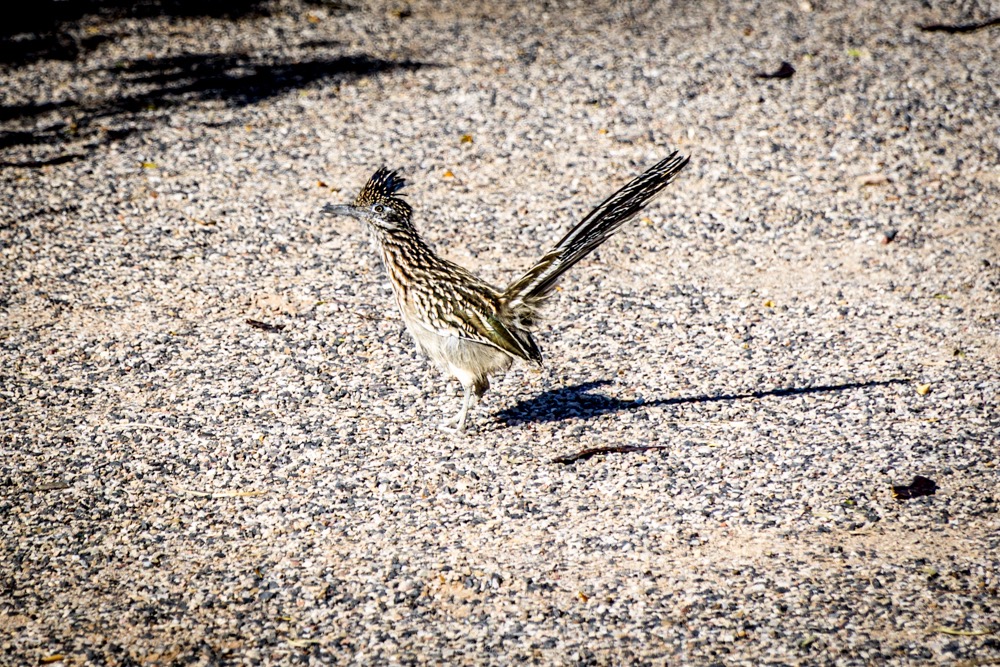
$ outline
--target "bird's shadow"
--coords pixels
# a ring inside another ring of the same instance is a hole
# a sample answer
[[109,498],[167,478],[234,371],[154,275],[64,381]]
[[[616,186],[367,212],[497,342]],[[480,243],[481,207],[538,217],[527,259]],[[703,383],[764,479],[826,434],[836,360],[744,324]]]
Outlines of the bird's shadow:
[[707,403],[769,397],[776,397],[838,392],[855,389],[887,386],[909,382],[909,379],[896,379],[784,388],[738,394],[723,394],[651,399],[623,400],[598,393],[593,390],[613,383],[609,380],[597,380],[546,391],[534,397],[521,401],[497,414],[497,418],[508,425],[555,422],[573,418],[588,420],[607,414],[637,409],[694,403]]

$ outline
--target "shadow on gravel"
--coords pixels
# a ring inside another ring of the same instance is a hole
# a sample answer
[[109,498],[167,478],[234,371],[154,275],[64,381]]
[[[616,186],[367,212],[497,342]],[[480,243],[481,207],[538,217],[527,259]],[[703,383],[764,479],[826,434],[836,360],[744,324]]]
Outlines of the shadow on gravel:
[[[0,166],[39,167],[86,158],[96,147],[168,121],[174,108],[206,101],[221,101],[232,107],[242,107],[316,83],[327,81],[350,82],[384,72],[419,69],[430,64],[407,60],[388,60],[365,55],[326,55],[341,45],[331,40],[314,40],[288,44],[289,51],[316,51],[316,55],[254,54],[243,52],[201,53],[125,59],[89,73],[103,90],[98,99],[83,100],[70,91],[68,99],[25,101],[0,106],[0,149],[44,145],[53,147],[27,159],[0,161]],[[142,22],[110,22],[117,19],[158,16],[176,16],[232,19],[267,15],[264,2],[221,0],[152,0],[136,3],[119,0],[44,0],[25,6],[23,17],[0,23],[0,62],[22,66],[40,58],[81,60],[103,43],[127,36],[121,30],[142,30]],[[348,7],[333,0],[307,0],[305,4],[322,4],[326,10],[346,11]]]
[[0,131],[0,150],[16,146],[86,141],[84,153],[78,150],[44,159],[18,163],[0,161],[0,166],[41,166],[79,159],[101,144],[147,129],[170,118],[166,111],[177,106],[209,100],[221,100],[232,106],[244,106],[324,80],[352,81],[386,71],[418,69],[428,64],[412,61],[390,61],[364,55],[279,62],[264,62],[244,54],[195,54],[175,57],[141,59],[120,64],[110,74],[122,88],[120,93],[95,103],[85,104],[69,101],[0,106],[0,121],[24,120],[58,110],[60,118],[50,123],[40,123],[30,130]]
[[74,29],[79,22],[95,22],[163,16],[187,17],[236,18],[267,15],[267,2],[262,0],[113,0],[36,0],[19,4],[16,11],[5,11],[0,26],[0,63],[25,64],[41,59],[65,60],[70,61],[77,59],[117,36],[114,32],[101,31],[81,37]]
[[591,419],[610,413],[643,408],[695,403],[707,403],[769,397],[791,396],[818,393],[829,393],[855,389],[887,386],[909,382],[908,378],[890,380],[847,383],[795,388],[787,388],[740,394],[726,394],[711,396],[696,396],[661,399],[625,401],[598,393],[591,393],[594,389],[610,384],[611,380],[599,380],[547,391],[533,398],[527,399],[499,413],[498,418],[509,425],[552,422],[573,418]]

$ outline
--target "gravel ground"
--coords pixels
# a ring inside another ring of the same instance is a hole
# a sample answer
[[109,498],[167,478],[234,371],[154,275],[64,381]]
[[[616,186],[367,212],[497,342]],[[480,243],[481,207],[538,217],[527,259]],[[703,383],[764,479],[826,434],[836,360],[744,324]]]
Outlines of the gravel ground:
[[[272,3],[232,17],[86,14],[64,34],[62,59],[28,49],[0,68],[0,421],[0,663],[13,665],[360,664],[982,665],[1000,662],[1000,51],[1000,27],[957,33],[921,30],[920,23],[966,24],[1000,15],[1000,4],[912,2],[621,3],[537,6],[420,0],[407,3]],[[319,217],[322,204],[347,201],[380,164],[404,170],[420,229],[441,252],[498,284],[515,277],[596,202],[676,147],[692,162],[663,197],[565,280],[537,337],[547,359],[541,373],[515,366],[471,415],[471,433],[456,437],[437,427],[460,406],[460,390],[416,355],[366,235],[354,221]],[[936,494],[900,501],[890,490],[919,474],[935,480]],[[599,454],[563,464],[552,459],[590,447],[656,448]],[[791,78],[765,80],[784,60],[797,70]]]

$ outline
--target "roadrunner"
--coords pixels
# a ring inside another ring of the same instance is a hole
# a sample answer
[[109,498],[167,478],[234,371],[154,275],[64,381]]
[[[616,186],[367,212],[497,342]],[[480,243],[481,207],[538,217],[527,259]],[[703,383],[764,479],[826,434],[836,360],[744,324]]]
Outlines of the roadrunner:
[[498,289],[457,265],[438,256],[419,235],[411,220],[412,208],[400,196],[406,181],[395,172],[380,167],[350,205],[328,205],[323,209],[326,214],[352,216],[367,224],[386,269],[406,327],[415,340],[418,348],[464,387],[464,400],[458,415],[445,424],[455,423],[458,431],[463,431],[474,399],[481,398],[490,386],[489,375],[507,371],[515,358],[540,365],[542,355],[531,333],[538,321],[541,308],[564,273],[611,236],[661,192],[689,161],[675,152],[607,198],[577,224],[527,272],[504,289]]

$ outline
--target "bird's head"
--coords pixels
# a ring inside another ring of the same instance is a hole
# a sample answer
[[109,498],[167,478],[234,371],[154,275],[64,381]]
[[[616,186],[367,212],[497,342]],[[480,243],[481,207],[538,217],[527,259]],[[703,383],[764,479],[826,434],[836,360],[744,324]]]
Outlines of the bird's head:
[[344,215],[356,218],[368,224],[374,229],[393,230],[409,225],[412,209],[401,197],[399,192],[406,184],[405,180],[395,172],[382,167],[375,172],[350,205],[326,205],[322,210],[329,215]]

